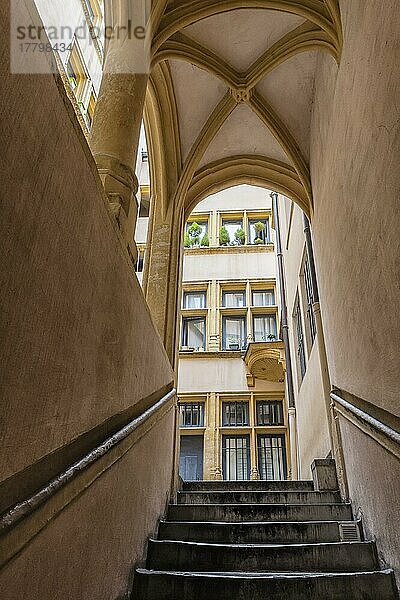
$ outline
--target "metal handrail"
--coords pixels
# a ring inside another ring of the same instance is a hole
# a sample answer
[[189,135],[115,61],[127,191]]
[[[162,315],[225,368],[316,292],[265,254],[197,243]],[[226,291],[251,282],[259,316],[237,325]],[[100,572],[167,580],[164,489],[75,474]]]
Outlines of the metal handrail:
[[150,417],[156,413],[176,395],[176,389],[174,388],[158,401],[140,415],[119,430],[76,462],[60,473],[45,486],[40,489],[27,499],[15,505],[0,517],[0,534],[14,526],[21,520],[33,512],[47,501],[57,492],[80,473],[106,454],[114,447],[120,443],[125,439],[133,432],[145,423]]
[[363,421],[396,444],[400,446],[400,433],[371,415],[340,396],[338,390],[330,392],[330,396],[332,400],[340,405],[355,416]]

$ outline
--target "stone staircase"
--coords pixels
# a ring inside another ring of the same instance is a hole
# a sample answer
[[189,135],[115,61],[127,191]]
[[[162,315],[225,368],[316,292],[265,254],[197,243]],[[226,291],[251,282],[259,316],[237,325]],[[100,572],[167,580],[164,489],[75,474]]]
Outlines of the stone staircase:
[[270,600],[394,600],[398,598],[392,570],[380,570],[375,543],[361,540],[360,524],[354,521],[350,504],[342,502],[338,491],[315,489],[323,487],[307,481],[240,482],[204,481],[183,484],[183,489],[178,494],[177,504],[170,505],[166,519],[159,526],[158,539],[149,541],[146,566],[136,570],[132,599],[139,600],[253,600],[257,599]]

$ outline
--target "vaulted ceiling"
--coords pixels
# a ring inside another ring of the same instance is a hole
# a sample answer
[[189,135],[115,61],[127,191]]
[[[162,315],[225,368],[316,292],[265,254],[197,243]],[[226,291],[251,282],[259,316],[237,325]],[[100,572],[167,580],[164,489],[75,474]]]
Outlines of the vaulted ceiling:
[[309,169],[310,143],[310,126],[317,52],[327,51],[339,62],[342,41],[338,0],[163,0],[159,0],[153,46],[153,60],[145,116],[150,151],[153,156],[152,184],[166,211],[171,202],[188,210],[207,193],[214,192],[229,184],[248,182],[273,187],[291,197],[308,213],[312,213],[312,193]]

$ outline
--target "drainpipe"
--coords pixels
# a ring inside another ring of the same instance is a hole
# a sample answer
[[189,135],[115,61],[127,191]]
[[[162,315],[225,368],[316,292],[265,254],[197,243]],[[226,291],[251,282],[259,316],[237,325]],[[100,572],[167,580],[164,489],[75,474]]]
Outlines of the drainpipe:
[[280,224],[278,208],[278,195],[275,191],[270,194],[272,200],[275,229],[277,261],[278,265],[278,277],[281,301],[281,318],[282,336],[285,350],[286,372],[286,381],[288,404],[288,411],[289,431],[292,475],[292,479],[299,479],[298,450],[295,397],[294,393],[291,356],[289,340],[287,304],[284,266],[281,239]]
[[321,316],[319,296],[312,239],[311,234],[310,222],[305,214],[303,214],[304,222],[304,232],[309,263],[313,300],[313,305],[312,307],[315,319],[317,334],[317,340],[319,352],[321,373],[324,392],[324,397],[331,448],[336,461],[337,473],[341,494],[344,499],[348,499],[349,495],[340,427],[338,417],[334,411],[330,396],[332,388],[327,357],[325,340]]

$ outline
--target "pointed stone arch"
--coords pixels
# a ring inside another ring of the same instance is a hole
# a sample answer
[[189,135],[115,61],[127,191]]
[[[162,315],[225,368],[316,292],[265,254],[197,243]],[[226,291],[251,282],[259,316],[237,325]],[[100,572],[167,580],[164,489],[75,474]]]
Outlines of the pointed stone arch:
[[292,167],[279,161],[263,156],[239,155],[211,163],[196,172],[186,195],[185,206],[185,216],[188,216],[199,202],[209,195],[213,194],[233,186],[241,184],[254,185],[275,190],[293,200],[310,218],[312,214],[312,208],[299,177]]

